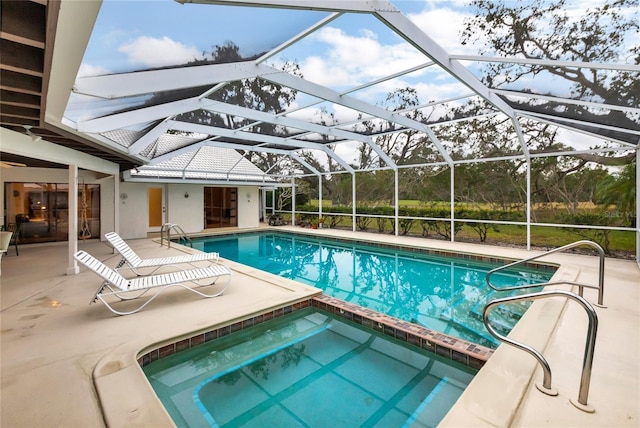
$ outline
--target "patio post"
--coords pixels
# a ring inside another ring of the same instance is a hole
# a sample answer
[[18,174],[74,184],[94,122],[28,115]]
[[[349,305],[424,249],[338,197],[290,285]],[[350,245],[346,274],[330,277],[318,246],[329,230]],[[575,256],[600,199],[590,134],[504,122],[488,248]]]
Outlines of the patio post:
[[292,187],[291,185],[292,190],[291,195],[292,199],[291,208],[291,224],[293,225],[297,224],[295,222],[295,218],[296,192],[295,177],[292,177],[291,182]]
[[398,201],[399,195],[399,185],[398,180],[399,182],[398,170],[396,167],[394,170],[394,190],[395,208],[394,213],[395,220],[394,218],[395,224],[395,236],[399,235],[398,228],[399,230],[399,199]]
[[636,219],[635,223],[636,231],[636,262],[640,267],[640,223],[638,223],[638,219],[640,219],[640,189],[640,171],[640,167],[638,167],[638,158],[640,158],[640,146],[636,150]]
[[356,177],[355,172],[351,172],[352,178],[352,231],[355,232],[356,230],[356,211],[357,213],[356,206]]
[[450,238],[451,242],[455,242],[455,220],[454,216],[455,210],[455,206],[454,202],[455,198],[454,189],[455,189],[454,185],[455,181],[455,171],[454,173],[455,164],[451,162],[450,167],[450,226]]
[[74,164],[69,164],[68,167],[68,266],[66,272],[67,275],[75,275],[79,273],[79,267],[73,255],[77,252],[78,246],[78,167]]

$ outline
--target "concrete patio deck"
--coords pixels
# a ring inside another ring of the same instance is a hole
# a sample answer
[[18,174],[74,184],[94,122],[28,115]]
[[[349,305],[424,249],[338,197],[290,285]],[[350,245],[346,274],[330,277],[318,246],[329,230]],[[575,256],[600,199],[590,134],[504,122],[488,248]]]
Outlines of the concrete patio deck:
[[[37,427],[166,426],[170,424],[136,362],[136,352],[153,344],[307,298],[318,290],[273,276],[227,261],[234,271],[231,286],[222,297],[205,299],[180,289],[169,290],[138,314],[121,317],[115,316],[102,305],[87,305],[100,281],[94,274],[83,269],[79,275],[66,276],[67,246],[63,244],[21,246],[19,257],[12,252],[2,257],[0,296],[0,365],[0,427]],[[577,398],[587,325],[585,311],[563,298],[536,301],[514,332],[533,342],[548,360],[553,374],[553,386],[560,392],[556,398],[538,392],[533,383],[542,381],[542,373],[531,356],[504,345],[497,350],[441,424],[445,426],[571,426],[640,427],[640,270],[634,261],[607,259],[604,301],[606,309],[596,308],[599,325],[589,399],[595,413],[586,413],[572,406],[568,399]],[[525,258],[538,253],[516,249],[384,235],[384,241],[502,257]],[[554,254],[543,259],[562,265],[557,275],[565,280],[597,284],[597,257],[568,254]],[[127,241],[143,258],[181,254],[181,249],[161,247],[151,238]],[[91,240],[78,245],[113,267],[120,260],[106,243]],[[310,233],[333,234],[365,240],[381,239],[379,235],[322,229]],[[595,302],[595,291],[587,290],[584,297]],[[94,380],[96,366],[100,376]]]

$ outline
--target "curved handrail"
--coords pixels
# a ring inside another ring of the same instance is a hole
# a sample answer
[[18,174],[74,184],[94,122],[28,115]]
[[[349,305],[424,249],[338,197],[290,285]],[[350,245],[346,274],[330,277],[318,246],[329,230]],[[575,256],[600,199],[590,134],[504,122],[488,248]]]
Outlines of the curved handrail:
[[161,246],[163,246],[164,240],[164,234],[166,226],[170,225],[170,223],[166,223],[161,226],[160,235],[161,233],[161,243],[160,241]]
[[189,246],[192,246],[192,241],[191,239],[178,224],[169,223],[165,223],[161,228],[161,246],[163,246],[164,238],[164,232],[167,231],[167,236],[168,248],[170,248],[171,243],[171,239],[170,237],[172,229],[177,231],[179,238],[184,239],[189,243]]
[[586,408],[580,410],[590,411],[587,403],[596,338],[598,321],[596,312],[592,305],[584,298],[574,293],[563,290],[548,290],[524,295],[507,297],[494,300],[486,305],[483,314],[483,321],[488,331],[496,338],[519,349],[526,351],[535,358],[540,364],[543,370],[543,382],[542,389],[539,386],[538,389],[551,395],[556,395],[551,388],[552,377],[550,368],[548,363],[541,353],[529,346],[502,335],[495,330],[491,324],[489,319],[489,315],[493,307],[505,303],[517,302],[527,300],[535,300],[548,297],[557,296],[564,296],[574,300],[581,304],[587,313],[589,319],[581,379],[578,399],[578,403]]
[[598,305],[603,307],[604,281],[604,274],[605,254],[603,248],[598,244],[592,241],[582,240],[567,245],[550,250],[538,255],[507,264],[491,270],[486,275],[486,282],[494,291],[505,291],[529,288],[547,285],[554,285],[559,283],[544,283],[528,284],[510,287],[500,288],[491,283],[490,276],[494,273],[524,263],[541,258],[550,254],[563,251],[572,248],[585,245],[594,247],[599,252],[599,277],[598,286],[589,285],[580,283],[570,282],[561,282],[563,283],[579,286],[579,295],[582,296],[583,288],[598,288]]

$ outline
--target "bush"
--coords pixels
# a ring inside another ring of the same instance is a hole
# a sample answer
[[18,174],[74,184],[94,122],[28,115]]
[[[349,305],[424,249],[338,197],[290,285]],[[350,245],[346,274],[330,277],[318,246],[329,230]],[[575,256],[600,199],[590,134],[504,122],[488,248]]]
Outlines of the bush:
[[[519,213],[514,212],[481,210],[464,210],[456,211],[456,218],[466,219],[483,220],[510,221],[518,221]],[[467,222],[466,225],[477,233],[481,242],[485,242],[489,231],[500,232],[499,225],[494,223],[478,222]]]
[[363,216],[357,216],[356,219],[356,224],[358,229],[362,231],[366,231],[372,219],[371,217]]
[[[611,226],[616,225],[618,219],[604,215],[579,213],[581,214],[563,214],[560,219],[565,223],[579,225],[604,226]],[[612,230],[608,229],[595,229],[573,228],[568,228],[574,233],[584,239],[598,243],[603,249],[607,255],[611,255],[610,242],[610,237]]]

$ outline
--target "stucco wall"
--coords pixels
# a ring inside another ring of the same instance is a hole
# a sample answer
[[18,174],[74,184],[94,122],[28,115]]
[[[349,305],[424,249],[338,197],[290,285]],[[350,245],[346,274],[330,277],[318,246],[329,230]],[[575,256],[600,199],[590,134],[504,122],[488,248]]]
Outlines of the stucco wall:
[[[100,185],[101,225],[100,235],[101,240],[105,233],[115,230],[116,203],[119,210],[119,233],[124,239],[145,238],[148,232],[153,230],[148,227],[148,189],[152,187],[160,187],[164,189],[164,198],[163,203],[166,209],[163,221],[179,224],[186,233],[201,232],[204,226],[203,213],[204,208],[203,193],[204,185],[194,184],[133,183],[127,182],[119,182],[118,196],[115,192],[115,180],[113,176],[105,176],[83,170],[78,172],[80,182]],[[0,202],[4,220],[5,209],[4,204],[4,182],[25,182],[68,183],[68,169],[29,168],[17,167],[2,169],[0,192]],[[250,228],[259,226],[259,207],[258,188],[254,186],[238,186],[238,228]],[[190,196],[185,199],[185,193]]]
[[[168,186],[167,222],[179,224],[182,229],[187,233],[200,232],[203,228],[204,205],[203,194],[203,185],[177,184],[172,184]],[[184,196],[188,194],[188,198]]]
[[118,232],[124,239],[143,238],[147,238],[148,226],[148,193],[147,189],[152,186],[145,184],[121,182],[119,188],[120,193],[119,198],[120,229]]
[[259,191],[257,187],[244,186],[242,187],[238,187],[238,228],[251,228],[258,227],[259,223]]
[[[164,187],[164,205],[166,210],[163,222],[178,224],[187,234],[204,231],[204,185],[192,184],[176,184],[132,183],[122,182],[120,186],[120,194],[127,194],[126,199],[120,199],[120,234],[124,239],[145,238],[150,230],[148,226],[148,189],[152,187]],[[238,191],[238,228],[248,228],[259,227],[259,207],[258,188],[254,186],[239,186]]]

